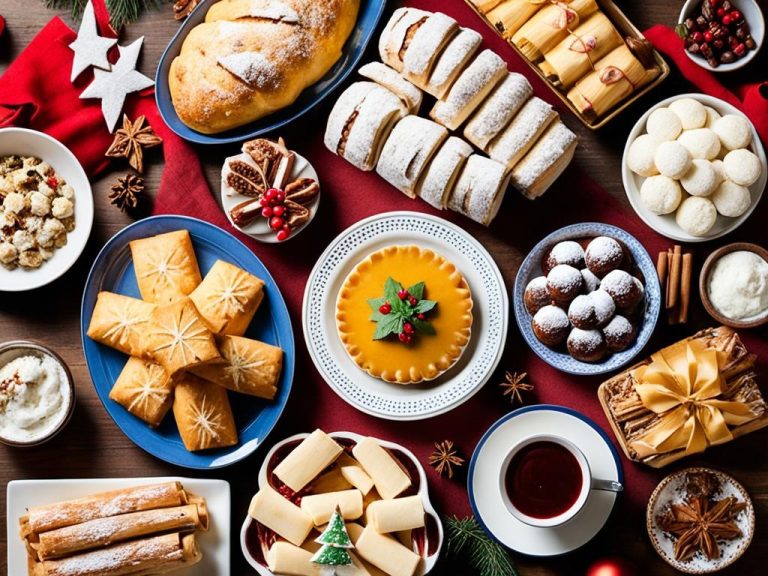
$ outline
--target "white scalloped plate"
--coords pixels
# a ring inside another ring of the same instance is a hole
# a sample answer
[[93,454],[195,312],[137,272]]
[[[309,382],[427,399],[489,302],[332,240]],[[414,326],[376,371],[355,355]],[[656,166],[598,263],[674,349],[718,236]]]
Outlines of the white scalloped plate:
[[[427,478],[423,467],[412,452],[399,444],[374,438],[382,446],[399,459],[406,469],[418,475],[418,484],[415,492],[421,496],[426,516],[426,524],[431,527],[433,540],[430,540],[430,529],[424,528],[412,531],[411,538],[412,549],[423,558],[413,576],[424,576],[432,570],[437,562],[444,539],[444,533],[441,521],[429,498]],[[267,567],[263,558],[275,537],[270,531],[257,523],[259,527],[269,532],[271,536],[264,536],[268,540],[260,542],[262,558],[256,558],[250,551],[247,543],[250,529],[255,521],[247,514],[240,532],[241,550],[247,562],[262,576],[275,576],[273,572]],[[300,433],[287,438],[277,443],[269,452],[264,459],[258,475],[258,488],[270,485],[268,475],[274,467],[270,465],[274,456],[281,448],[290,443],[297,443],[309,436],[309,433]],[[350,432],[341,431],[328,433],[329,436],[342,442],[357,443],[366,436]]]
[[[506,286],[498,267],[484,247],[466,231],[441,218],[417,212],[388,212],[362,220],[341,233],[320,256],[308,280],[304,295],[302,319],[306,345],[316,367],[333,391],[355,408],[370,415],[392,420],[417,420],[433,417],[451,410],[466,401],[488,381],[499,362],[504,349],[508,326],[509,304]],[[396,244],[415,244],[435,251],[456,265],[469,284],[474,304],[471,340],[458,363],[440,377],[428,383],[407,386],[385,382],[369,375],[358,367],[348,355],[337,333],[335,315],[337,295],[345,279],[354,266],[372,252]]]

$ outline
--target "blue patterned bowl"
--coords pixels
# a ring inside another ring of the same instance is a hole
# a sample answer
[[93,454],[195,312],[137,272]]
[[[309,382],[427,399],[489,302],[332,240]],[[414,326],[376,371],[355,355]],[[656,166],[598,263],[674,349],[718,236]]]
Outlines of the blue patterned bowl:
[[[659,317],[661,302],[661,291],[654,263],[646,250],[636,238],[620,228],[602,223],[580,223],[565,227],[547,236],[534,247],[522,264],[516,277],[514,289],[514,309],[517,323],[525,341],[540,358],[552,366],[563,372],[579,375],[592,375],[608,373],[619,369],[630,363],[643,349],[652,335]],[[529,281],[542,274],[541,263],[546,251],[561,241],[590,237],[607,236],[615,238],[626,246],[645,279],[645,310],[634,344],[625,351],[611,354],[600,363],[588,363],[577,360],[564,351],[550,348],[538,340],[533,331],[531,323],[531,316],[524,306],[524,292]]]

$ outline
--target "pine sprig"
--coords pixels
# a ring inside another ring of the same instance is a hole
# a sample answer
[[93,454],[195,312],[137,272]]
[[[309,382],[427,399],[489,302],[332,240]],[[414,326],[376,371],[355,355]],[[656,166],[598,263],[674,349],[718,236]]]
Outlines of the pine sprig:
[[[158,9],[164,2],[168,2],[171,0],[106,0],[106,5],[110,15],[110,21],[112,26],[115,30],[119,30],[124,24],[137,20],[142,13],[151,7]],[[87,0],[43,0],[48,8],[57,9],[67,8],[71,9],[72,16],[75,20],[79,20],[85,7]]]
[[447,551],[451,557],[465,559],[479,576],[519,576],[506,550],[499,544],[490,538],[472,516],[461,518],[455,516],[447,519]]

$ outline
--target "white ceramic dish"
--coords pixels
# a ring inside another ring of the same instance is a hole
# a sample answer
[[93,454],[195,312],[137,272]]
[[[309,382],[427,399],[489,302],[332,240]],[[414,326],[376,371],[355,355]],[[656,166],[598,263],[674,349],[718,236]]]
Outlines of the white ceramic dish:
[[0,133],[0,157],[10,155],[35,156],[50,164],[65,181],[72,186],[75,192],[75,229],[67,235],[67,243],[64,247],[57,249],[52,257],[38,268],[29,270],[19,267],[12,271],[0,265],[0,291],[19,292],[31,290],[48,284],[67,272],[80,256],[90,235],[94,216],[93,198],[89,181],[82,167],[72,152],[61,143],[48,135],[37,131],[21,128],[1,128]]
[[[221,186],[220,190],[222,206],[225,214],[232,226],[249,236],[264,243],[277,243],[276,232],[269,228],[267,219],[260,216],[252,223],[243,227],[239,227],[234,223],[230,214],[230,210],[239,204],[249,199],[233,190],[225,181],[224,170],[222,170]],[[311,178],[320,184],[318,174],[306,158],[295,153],[295,159],[293,169],[288,180],[292,181],[298,178]],[[306,223],[292,230],[288,240],[298,235],[315,218],[320,202],[320,192],[314,201],[306,207],[310,210],[310,218]],[[225,159],[224,165],[233,160],[242,160],[249,163],[250,159],[245,152]]]
[[[415,212],[390,212],[373,216],[355,224],[340,234],[320,256],[308,280],[304,296],[302,316],[305,342],[316,367],[333,391],[354,407],[370,415],[392,420],[417,420],[432,417],[449,411],[467,400],[485,384],[494,372],[504,350],[509,317],[509,302],[503,278],[496,264],[485,248],[466,231],[438,217]],[[347,353],[337,333],[335,315],[337,295],[346,277],[356,264],[372,252],[395,244],[416,244],[433,250],[453,262],[469,284],[474,304],[471,340],[458,363],[437,379],[423,384],[405,386],[386,382],[369,375],[358,367]]]
[[199,534],[199,544],[203,557],[201,561],[184,572],[184,576],[230,576],[230,518],[231,500],[229,483],[223,480],[170,477],[148,478],[63,479],[53,480],[14,480],[7,484],[7,567],[9,575],[27,575],[27,553],[24,545],[18,534],[18,518],[26,513],[26,507],[33,505],[41,505],[84,496],[95,493],[125,488],[138,485],[179,480],[185,488],[206,499],[211,519],[209,531]]
[[[755,512],[752,501],[743,486],[728,474],[708,468],[688,468],[674,473],[663,479],[651,495],[647,506],[646,525],[651,542],[660,557],[678,571],[691,574],[704,574],[717,572],[727,567],[741,557],[752,541],[755,529]],[[736,523],[744,535],[736,540],[719,540],[720,558],[716,560],[708,560],[698,552],[690,561],[684,562],[676,560],[674,554],[674,540],[656,525],[656,517],[662,514],[667,502],[682,502],[686,473],[704,471],[714,473],[721,482],[721,491],[718,497],[733,496],[748,505],[736,518]]]
[[719,99],[699,93],[692,93],[679,95],[663,100],[644,113],[629,133],[622,158],[622,181],[629,201],[637,215],[652,229],[666,237],[681,242],[702,242],[722,237],[739,227],[750,215],[758,204],[768,181],[768,162],[758,134],[752,125],[752,141],[748,149],[758,156],[762,166],[761,177],[749,188],[752,199],[749,209],[739,217],[731,218],[718,215],[716,223],[707,235],[698,237],[688,234],[677,225],[674,213],[666,215],[657,215],[648,210],[640,199],[639,190],[645,178],[634,173],[628,167],[627,158],[630,145],[638,136],[646,132],[646,122],[651,113],[658,108],[666,107],[672,102],[681,98],[692,98],[714,109],[722,115],[729,114],[745,115],[735,107]]
[[554,527],[537,527],[522,522],[511,513],[505,503],[500,480],[508,453],[514,445],[533,435],[557,433],[577,446],[587,459],[593,477],[623,484],[623,474],[618,454],[605,433],[593,422],[576,411],[560,406],[538,405],[518,409],[503,417],[490,427],[479,442],[471,459],[468,474],[468,492],[472,510],[485,530],[504,545],[517,552],[531,556],[546,557],[568,553],[586,544],[600,531],[608,519],[618,496],[618,492],[593,490],[581,511],[567,523]]
[[[749,26],[750,32],[756,44],[756,48],[750,51],[743,57],[731,63],[722,63],[715,67],[710,66],[705,58],[691,53],[685,50],[686,56],[700,67],[713,72],[727,72],[739,69],[745,66],[755,57],[762,47],[765,33],[765,21],[760,7],[756,0],[730,0],[732,5],[741,12]],[[681,10],[678,22],[682,23],[700,6],[703,0],[686,0]]]
[[[412,531],[411,539],[412,549],[423,558],[413,576],[424,576],[433,569],[438,560],[444,537],[442,523],[429,498],[427,478],[423,466],[412,452],[397,443],[376,439],[378,443],[396,457],[413,478],[414,473],[418,476],[418,484],[414,483],[417,492],[421,497],[427,518],[427,525],[431,527],[431,539],[429,529],[424,528]],[[297,443],[310,435],[302,432],[275,444],[264,459],[258,475],[258,484],[260,488],[270,484],[271,471],[277,463],[272,461],[276,453],[288,444]],[[262,558],[256,558],[247,545],[249,530],[255,521],[247,514],[240,532],[241,549],[246,560],[261,576],[274,576]],[[332,432],[328,434],[341,443],[354,444],[366,437],[352,432]],[[267,544],[262,542],[261,555],[266,554]],[[260,525],[261,529],[269,531]],[[269,541],[273,541],[273,534]]]

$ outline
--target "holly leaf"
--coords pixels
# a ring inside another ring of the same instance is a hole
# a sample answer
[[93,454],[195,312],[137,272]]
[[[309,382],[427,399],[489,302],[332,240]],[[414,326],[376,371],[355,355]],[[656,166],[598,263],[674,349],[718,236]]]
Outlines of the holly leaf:
[[429,300],[420,300],[417,304],[414,310],[414,314],[426,313],[434,309],[438,302]]
[[373,298],[366,300],[369,306],[374,312],[378,312],[379,307],[384,304],[388,300],[384,297],[379,298]]
[[388,277],[385,283],[384,288],[384,293],[385,299],[389,301],[393,308],[400,300],[397,294],[403,288],[401,284],[397,282],[390,277]]
[[379,322],[380,322],[386,319],[389,315],[385,315],[378,311],[374,311],[369,318],[370,321]]
[[381,340],[394,333],[400,333],[402,330],[404,321],[398,314],[391,314],[386,316],[382,320],[377,323],[376,329],[373,338],[375,340]]
[[431,323],[414,318],[410,322],[419,333],[430,335],[434,335],[437,333]]
[[408,293],[412,296],[418,300],[422,300],[425,286],[425,282],[420,282],[408,288]]

